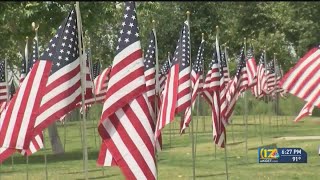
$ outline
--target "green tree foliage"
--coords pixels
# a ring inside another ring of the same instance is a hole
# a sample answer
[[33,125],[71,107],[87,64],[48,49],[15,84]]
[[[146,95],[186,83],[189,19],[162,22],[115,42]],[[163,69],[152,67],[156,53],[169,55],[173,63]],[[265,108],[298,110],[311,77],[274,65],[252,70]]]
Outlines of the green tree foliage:
[[[137,2],[137,11],[143,48],[145,48],[152,26],[152,19],[156,21],[155,25],[157,33],[159,52],[159,59],[161,63],[165,60],[168,52],[173,53],[180,30],[186,17],[186,10],[190,11],[192,57],[194,57],[201,40],[201,33],[205,33],[206,44],[205,51],[206,65],[210,61],[212,54],[212,48],[215,38],[217,24],[220,30],[220,44],[226,43],[231,61],[230,69],[234,74],[235,60],[246,36],[248,42],[253,44],[257,60],[264,47],[266,47],[268,60],[272,59],[275,52],[279,62],[286,71],[313,45],[319,41],[320,36],[318,32],[319,26],[318,16],[320,9],[320,2],[175,2],[170,2]],[[40,25],[39,32],[40,47],[45,46],[57,28],[74,4],[72,1],[66,2],[29,2],[0,2],[0,33],[1,37],[0,46],[0,53],[3,58],[7,58],[11,64],[20,65],[18,52],[23,52],[26,36],[29,36],[30,44],[34,34],[31,28],[31,23],[35,22]],[[114,51],[122,16],[123,2],[80,2],[81,13],[86,45],[92,49],[93,61],[100,61],[105,65],[111,64],[114,55]]]

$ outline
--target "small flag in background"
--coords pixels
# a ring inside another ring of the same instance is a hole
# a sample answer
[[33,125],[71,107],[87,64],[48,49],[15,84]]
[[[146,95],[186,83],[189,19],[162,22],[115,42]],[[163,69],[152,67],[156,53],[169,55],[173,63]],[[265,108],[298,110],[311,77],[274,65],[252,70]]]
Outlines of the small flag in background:
[[191,92],[190,85],[191,87],[190,74],[190,45],[189,43],[190,39],[189,30],[189,26],[188,21],[185,21],[182,30],[180,31],[180,35],[172,61],[171,67],[170,67],[167,78],[163,93],[163,98],[161,104],[160,110],[160,114],[158,117],[156,129],[156,137],[160,136],[160,131],[168,124],[174,120],[174,114],[184,111],[187,107],[191,106]]
[[246,67],[248,78],[248,88],[255,86],[257,82],[257,76],[256,78],[257,72],[256,73],[257,69],[257,68],[254,56],[254,53],[252,45],[251,46],[250,48],[249,48],[247,52],[246,63]]
[[256,98],[259,98],[263,96],[267,90],[267,79],[265,69],[264,59],[265,57],[264,51],[259,58],[259,63],[257,67],[257,84],[254,86],[253,91],[255,93],[253,93]]
[[[99,103],[104,103],[107,90],[109,79],[110,78],[111,66],[108,67],[102,71],[102,73],[95,77],[94,81],[95,87],[94,94],[95,92],[96,102]],[[93,69],[94,72],[98,72],[98,70],[94,70],[98,68],[99,67],[97,67]],[[95,65],[97,66],[96,63]],[[100,67],[99,68],[100,70]]]
[[[192,66],[191,76],[192,88],[192,107],[194,107],[195,101],[198,95],[202,90],[203,84],[203,64],[204,44],[205,40],[202,40],[198,50],[197,58]],[[191,111],[191,107],[188,107],[185,112],[183,121],[181,121],[182,125],[181,126],[181,132],[182,134],[187,126],[188,128],[190,121],[191,123],[191,117],[192,113]]]
[[6,67],[5,60],[0,60],[0,103],[7,101],[8,92],[6,79],[5,74],[6,76],[5,69],[6,71],[5,65]]

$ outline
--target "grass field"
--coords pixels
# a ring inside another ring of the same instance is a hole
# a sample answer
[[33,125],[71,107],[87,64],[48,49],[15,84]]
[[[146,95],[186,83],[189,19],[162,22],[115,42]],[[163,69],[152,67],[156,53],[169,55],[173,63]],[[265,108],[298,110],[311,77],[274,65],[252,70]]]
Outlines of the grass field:
[[[286,180],[293,179],[314,180],[319,179],[320,158],[318,154],[318,147],[320,144],[320,140],[295,140],[291,141],[281,140],[277,140],[276,137],[289,136],[305,136],[320,135],[320,118],[306,118],[302,122],[296,123],[291,122],[294,117],[286,117],[282,116],[276,117],[261,116],[260,119],[262,125],[260,125],[258,116],[249,116],[248,125],[248,159],[246,162],[245,137],[245,128],[242,116],[233,117],[233,125],[227,126],[227,160],[229,172],[229,179],[241,179],[245,180],[250,179],[281,179]],[[46,151],[42,150],[29,157],[29,165],[26,165],[26,158],[16,153],[13,158],[14,165],[9,157],[1,166],[1,179],[13,179],[15,180],[26,179],[28,170],[28,177],[33,180],[38,179],[45,179],[44,153],[46,152],[48,164],[48,179],[83,179],[84,175],[82,171],[83,166],[82,155],[82,148],[79,122],[67,122],[65,127],[58,122],[59,134],[62,142],[66,141],[65,154],[61,155],[52,155],[48,138],[46,141]],[[178,133],[179,122],[175,121],[171,126],[166,127],[163,133],[163,151],[158,154],[158,179],[169,180],[182,179],[192,179],[192,168],[191,137],[188,129],[182,137]],[[198,124],[196,147],[196,179],[210,180],[215,179],[226,179],[225,168],[225,149],[215,148],[212,139],[211,121],[210,117],[194,117],[195,132],[197,120]],[[261,164],[257,163],[257,148],[262,145],[275,145],[278,147],[299,147],[304,149],[308,154],[308,164]],[[89,175],[90,179],[101,179],[120,180],[124,178],[118,167],[106,167],[102,168],[96,166],[96,161],[99,149],[100,139],[96,131],[97,120],[93,121],[89,119],[87,123],[88,128],[87,133],[89,161]]]

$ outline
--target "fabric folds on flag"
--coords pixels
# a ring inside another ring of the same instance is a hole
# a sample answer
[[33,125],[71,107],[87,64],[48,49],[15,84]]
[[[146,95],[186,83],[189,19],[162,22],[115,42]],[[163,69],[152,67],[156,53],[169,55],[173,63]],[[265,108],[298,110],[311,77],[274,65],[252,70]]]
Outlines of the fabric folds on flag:
[[[108,148],[100,151],[110,152],[111,157],[119,167],[127,179],[156,179],[155,151],[154,124],[149,108],[151,108],[146,94],[147,89],[145,84],[144,67],[137,19],[135,6],[135,2],[125,2],[125,6],[122,27],[119,34],[118,43],[110,74],[110,78],[102,113],[98,129],[99,133],[103,140],[103,144],[107,145],[100,148]],[[98,159],[97,163],[102,162]]]
[[190,40],[189,27],[188,21],[185,21],[182,29],[180,32],[180,36],[177,43],[176,49],[174,53],[171,66],[168,73],[167,78],[163,92],[163,97],[161,102],[160,113],[158,117],[156,129],[156,138],[160,135],[161,130],[168,124],[174,120],[175,113],[183,112],[187,107],[191,106],[191,96],[190,67]]

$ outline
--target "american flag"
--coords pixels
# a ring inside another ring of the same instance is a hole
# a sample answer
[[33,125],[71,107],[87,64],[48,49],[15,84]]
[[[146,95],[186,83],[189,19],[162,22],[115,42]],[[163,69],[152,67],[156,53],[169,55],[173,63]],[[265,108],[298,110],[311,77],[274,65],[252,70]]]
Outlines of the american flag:
[[[94,93],[96,98],[96,102],[99,103],[104,103],[107,90],[109,79],[110,78],[111,66],[108,67],[102,71],[102,73],[95,77],[94,81],[95,87]],[[95,64],[93,70],[93,72],[96,72],[100,71],[100,65]]]
[[312,114],[312,112],[314,108],[313,101],[309,101],[311,102],[307,102],[301,110],[297,117],[296,117],[294,121],[297,122],[299,121],[306,116],[309,116],[307,115],[311,116]]
[[257,69],[257,84],[254,86],[253,91],[255,93],[253,93],[256,98],[259,98],[263,96],[265,91],[267,90],[267,79],[265,69],[264,58],[265,60],[265,52],[263,52],[260,57],[259,59],[259,63]]
[[276,84],[276,77],[274,64],[274,60],[273,60],[268,63],[270,64],[267,64],[267,94],[273,94],[271,93],[275,90]]
[[38,57],[39,53],[38,46],[38,38],[39,37],[35,36],[32,43],[32,49],[31,58],[29,58],[28,64],[27,75],[32,68],[35,63],[39,58]]
[[227,90],[227,98],[228,106],[225,114],[225,118],[228,124],[229,122],[230,124],[230,118],[231,116],[239,96],[240,96],[240,93],[244,91],[248,81],[247,78],[247,74],[245,68],[245,61],[244,48],[242,48],[240,53],[238,66],[237,69],[236,74],[232,80]]
[[5,75],[6,77],[6,67],[5,69],[6,64],[5,60],[1,60],[0,63],[0,103],[7,101],[8,93],[6,78]]
[[210,68],[206,75],[205,81],[203,87],[202,95],[211,107],[212,105],[212,93],[214,90],[218,90],[218,86],[220,83],[220,79],[219,66],[217,56],[216,48],[214,48],[213,57],[209,65]]
[[27,73],[27,68],[26,66],[28,62],[27,63],[28,59],[28,39],[27,39],[25,47],[24,54],[22,58],[20,73],[20,77],[19,82],[21,84],[23,80],[24,80]]
[[170,67],[171,67],[171,58],[172,60],[170,53],[168,53],[168,55],[167,59],[162,66],[159,73],[159,79],[160,91],[159,89],[160,99],[163,97],[161,97],[166,83],[166,81]]
[[49,75],[52,62],[48,60],[41,60],[36,62],[34,66],[21,84],[17,92],[13,97],[8,104],[7,108],[1,113],[0,122],[2,126],[0,130],[0,147],[6,148],[17,149],[27,149],[33,136],[32,128],[34,127],[35,120],[38,114],[42,96],[42,94],[45,90],[45,86]]
[[226,126],[225,113],[227,109],[226,88],[226,83],[224,79],[224,71],[223,67],[225,62],[222,62],[220,54],[220,48],[218,40],[218,36],[216,36],[216,46],[217,58],[218,66],[219,70],[218,85],[213,88],[214,89],[212,93],[212,102],[213,102],[211,106],[212,111],[213,133],[213,138],[215,142],[218,146],[223,148],[225,145],[226,136],[225,127]]
[[247,50],[246,65],[246,66],[248,77],[248,86],[249,88],[255,86],[257,82],[257,76],[256,78],[257,72],[257,68],[254,56],[254,52],[252,46]]
[[190,39],[189,30],[189,26],[188,21],[185,21],[179,37],[172,61],[172,64],[170,69],[168,75],[163,93],[163,101],[161,102],[160,113],[158,117],[156,129],[156,137],[160,136],[160,131],[168,124],[174,120],[175,113],[181,112],[191,105],[191,93],[190,70],[191,72],[190,65],[190,45],[189,43]]
[[[98,129],[99,133],[102,138],[107,150],[100,149],[105,152],[110,152],[111,157],[121,169],[126,179],[156,179],[155,151],[154,124],[151,114],[149,110],[150,104],[147,98],[144,71],[144,66],[137,19],[135,6],[135,2],[125,2],[125,6],[123,20],[118,40],[118,44],[116,48],[116,54],[113,61],[108,87],[101,117]],[[97,160],[98,163],[102,161]]]
[[[203,86],[203,66],[204,58],[203,60],[204,48],[204,40],[202,40],[198,50],[197,58],[192,66],[191,76],[192,94],[192,107],[194,107],[195,101],[198,95],[201,91]],[[192,114],[191,109],[192,108],[188,107],[185,112],[183,121],[181,121],[182,123],[181,132],[182,134],[187,126],[188,128],[190,121],[191,123],[191,116]]]
[[221,53],[221,64],[223,68],[224,81],[227,83],[229,83],[230,79],[228,64],[227,60],[228,56],[227,58],[227,52],[225,47],[225,51]]
[[[59,27],[56,34],[50,41],[48,46],[40,58],[40,60],[46,59],[52,61],[52,66],[49,77],[43,92],[43,97],[41,101],[41,105],[39,110],[39,114],[36,119],[34,132],[39,133],[52,123],[70,112],[78,106],[82,99],[81,94],[81,84],[80,63],[84,63],[79,59],[86,60],[86,55],[79,54],[78,35],[77,19],[75,10],[72,10]],[[87,66],[86,70],[86,74],[90,73]]]
[[155,109],[155,99],[156,95],[155,88],[155,76],[156,72],[155,65],[156,61],[155,56],[155,35],[153,31],[152,29],[147,49],[144,60],[144,72],[146,80],[147,96],[153,108],[154,111]]
[[288,71],[281,80],[279,84],[284,90],[304,100],[308,103],[310,103],[314,106],[320,107],[320,78],[319,80],[320,74],[320,46],[311,49],[299,60],[297,64]]

